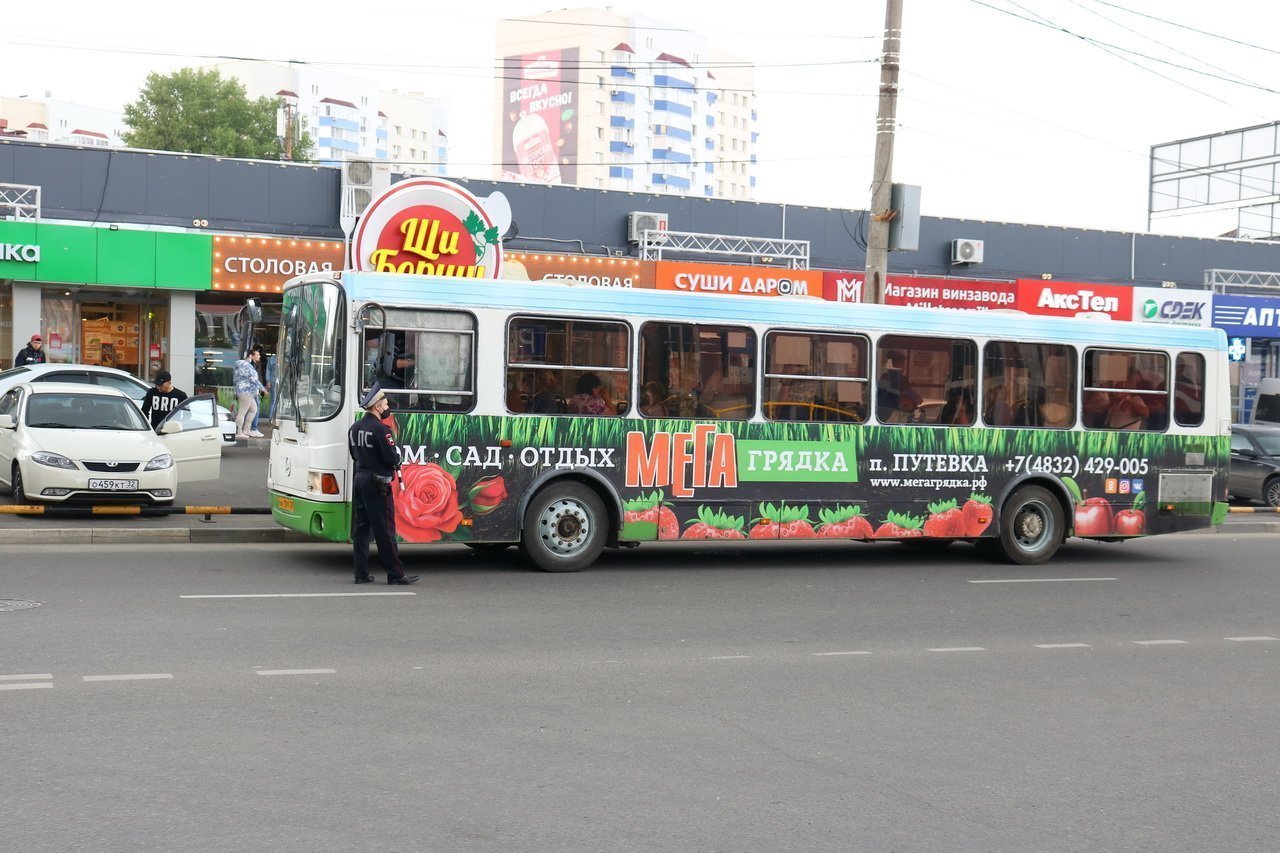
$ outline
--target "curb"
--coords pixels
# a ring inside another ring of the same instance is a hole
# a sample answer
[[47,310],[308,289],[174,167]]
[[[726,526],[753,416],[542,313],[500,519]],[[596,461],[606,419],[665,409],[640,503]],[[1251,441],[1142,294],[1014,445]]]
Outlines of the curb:
[[317,540],[283,528],[238,528],[218,529],[196,528],[155,528],[122,530],[105,528],[33,528],[0,530],[0,544],[27,545],[48,545],[52,542],[63,545],[173,544],[232,543],[319,543]]

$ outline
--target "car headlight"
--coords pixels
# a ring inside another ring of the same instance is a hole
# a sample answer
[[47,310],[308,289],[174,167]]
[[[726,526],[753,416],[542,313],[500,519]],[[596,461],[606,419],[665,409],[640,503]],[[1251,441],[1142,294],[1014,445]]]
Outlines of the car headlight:
[[162,470],[173,466],[173,457],[169,454],[162,454],[149,461],[144,468],[145,471]]
[[34,462],[44,465],[52,467],[75,470],[77,466],[72,460],[60,454],[44,451],[37,451],[30,456]]

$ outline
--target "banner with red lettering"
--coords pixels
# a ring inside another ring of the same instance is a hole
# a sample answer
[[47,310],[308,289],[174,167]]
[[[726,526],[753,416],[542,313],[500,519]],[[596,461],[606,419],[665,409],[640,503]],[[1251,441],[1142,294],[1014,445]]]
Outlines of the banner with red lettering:
[[918,307],[977,310],[1012,309],[1016,307],[1017,287],[1013,281],[1001,281],[896,275],[891,273],[887,277],[883,298],[884,304]]
[[1078,315],[1105,314],[1116,320],[1132,320],[1133,287],[1124,286],[1071,282],[1048,281],[1031,279],[1018,279],[1017,308],[1028,313],[1044,315],[1073,317]]

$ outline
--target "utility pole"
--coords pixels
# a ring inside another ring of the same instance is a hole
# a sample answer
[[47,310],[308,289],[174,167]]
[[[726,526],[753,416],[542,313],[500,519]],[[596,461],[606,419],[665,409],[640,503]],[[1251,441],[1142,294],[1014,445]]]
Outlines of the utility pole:
[[864,302],[882,303],[888,260],[890,221],[893,217],[892,204],[892,167],[901,48],[902,0],[886,0],[886,10],[873,171],[870,225],[868,233],[864,293]]
[[291,162],[294,143],[294,114],[296,107],[287,97],[281,100],[282,119],[278,123],[278,132],[283,150],[283,159]]

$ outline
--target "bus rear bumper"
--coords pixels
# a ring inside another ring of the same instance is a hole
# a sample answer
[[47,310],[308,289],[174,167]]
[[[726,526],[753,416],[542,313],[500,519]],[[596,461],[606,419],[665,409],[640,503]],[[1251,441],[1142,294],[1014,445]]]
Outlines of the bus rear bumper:
[[271,514],[276,523],[290,530],[321,540],[337,542],[349,541],[351,512],[349,503],[324,502],[271,492]]

